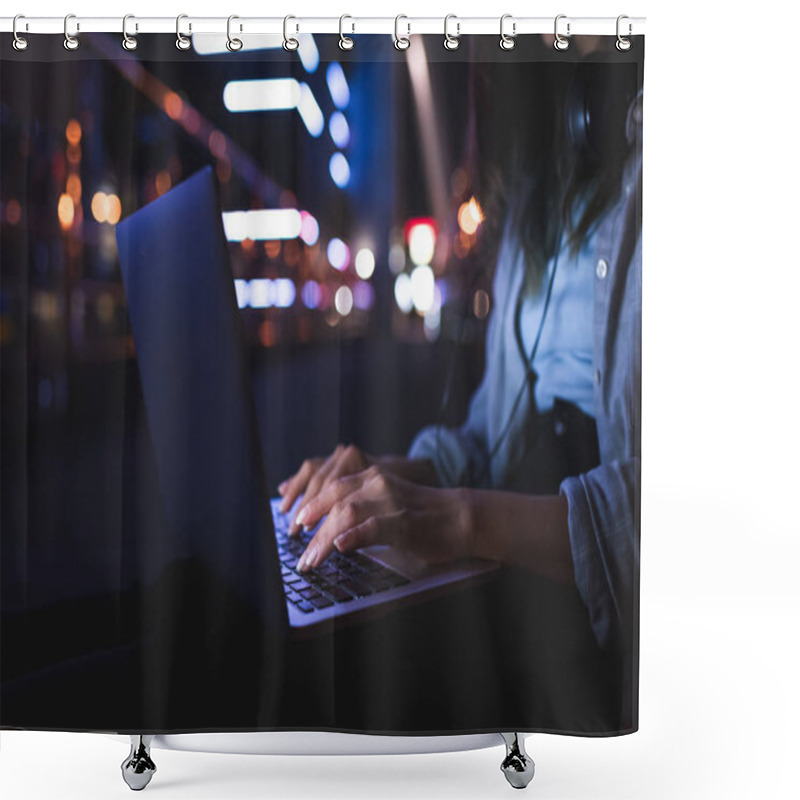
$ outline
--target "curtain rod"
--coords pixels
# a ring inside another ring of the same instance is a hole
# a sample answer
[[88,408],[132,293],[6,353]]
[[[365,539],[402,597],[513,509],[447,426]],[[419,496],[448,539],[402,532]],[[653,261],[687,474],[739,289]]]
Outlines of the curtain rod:
[[[236,17],[231,29],[236,33],[257,34],[283,34],[288,19],[292,34],[308,33],[321,34],[396,34],[396,24],[403,35],[424,34],[444,34],[446,18],[409,16],[391,17],[358,17],[346,15],[341,19],[337,17]],[[573,17],[558,15],[558,30],[565,35],[617,35],[619,20],[615,17]],[[452,35],[501,34],[501,17],[461,17],[449,15],[446,28]],[[68,31],[71,36],[86,33],[123,33],[123,17],[88,17],[69,14]],[[556,17],[518,17],[504,15],[503,30],[507,35],[543,34],[555,32]],[[183,35],[202,34],[226,35],[228,29],[228,17],[203,17],[180,15],[180,30]],[[143,17],[129,16],[125,28],[129,35],[157,33],[176,33],[177,18],[173,17]],[[65,17],[51,17],[19,16],[16,29],[18,34],[65,34]],[[645,18],[623,16],[620,31],[623,36],[642,35],[645,31]],[[14,17],[0,17],[0,33],[13,33]]]

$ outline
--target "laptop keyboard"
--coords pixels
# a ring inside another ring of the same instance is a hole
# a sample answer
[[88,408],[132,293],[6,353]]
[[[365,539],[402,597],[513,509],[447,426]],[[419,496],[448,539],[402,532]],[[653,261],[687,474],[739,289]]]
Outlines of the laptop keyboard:
[[273,506],[273,515],[283,584],[287,601],[304,613],[349,602],[356,598],[365,597],[407,584],[409,580],[393,570],[358,552],[342,554],[334,550],[319,567],[301,574],[296,571],[297,562],[313,535],[313,531],[302,531],[295,537],[288,537],[290,518]]

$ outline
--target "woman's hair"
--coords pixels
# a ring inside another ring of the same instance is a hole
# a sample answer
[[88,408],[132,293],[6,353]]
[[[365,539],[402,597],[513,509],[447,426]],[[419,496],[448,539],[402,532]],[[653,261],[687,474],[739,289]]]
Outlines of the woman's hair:
[[[589,232],[618,195],[629,147],[625,134],[625,116],[638,73],[629,69],[623,74],[620,69],[629,65],[587,62],[570,63],[541,61],[483,61],[473,59],[468,150],[474,191],[485,213],[484,245],[488,245],[488,258],[494,255],[504,232],[516,238],[526,257],[528,286],[537,286],[564,233],[573,256]],[[587,114],[591,117],[590,140],[581,144],[568,130],[571,122],[583,120]]]

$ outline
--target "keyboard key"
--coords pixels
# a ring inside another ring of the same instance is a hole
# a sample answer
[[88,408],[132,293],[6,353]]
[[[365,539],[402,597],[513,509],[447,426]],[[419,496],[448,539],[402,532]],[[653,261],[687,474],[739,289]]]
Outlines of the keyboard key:
[[300,600],[296,606],[300,611],[304,613],[308,613],[314,610],[314,606],[306,600]]
[[352,595],[347,592],[339,585],[330,584],[324,588],[323,591],[337,602],[347,602],[353,599]]
[[333,606],[333,601],[328,598],[321,595],[319,595],[310,599],[310,602],[317,608],[325,608]]
[[299,590],[298,593],[299,594],[306,599],[310,600],[317,597],[320,597],[321,595],[319,591],[312,587],[309,587],[304,589]]

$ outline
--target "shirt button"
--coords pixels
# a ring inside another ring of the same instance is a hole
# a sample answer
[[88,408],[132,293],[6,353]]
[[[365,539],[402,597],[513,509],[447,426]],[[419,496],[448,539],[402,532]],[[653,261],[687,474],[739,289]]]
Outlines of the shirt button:
[[594,375],[595,384],[600,385],[601,381],[601,371],[598,369],[596,369]]
[[597,263],[596,268],[596,275],[598,279],[605,279],[607,275],[608,269],[608,264],[606,260],[601,258]]

